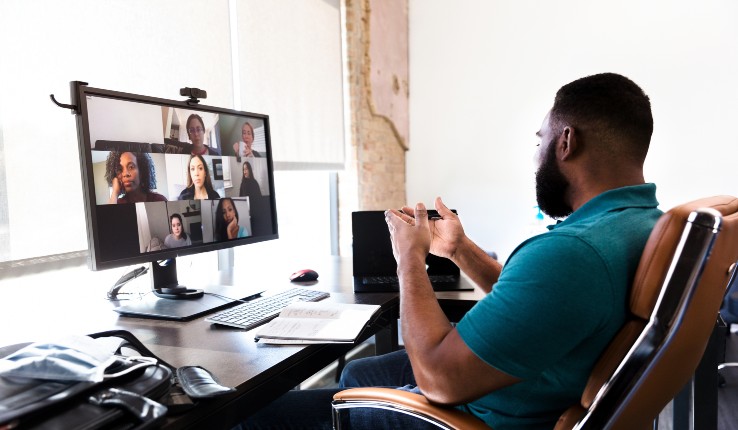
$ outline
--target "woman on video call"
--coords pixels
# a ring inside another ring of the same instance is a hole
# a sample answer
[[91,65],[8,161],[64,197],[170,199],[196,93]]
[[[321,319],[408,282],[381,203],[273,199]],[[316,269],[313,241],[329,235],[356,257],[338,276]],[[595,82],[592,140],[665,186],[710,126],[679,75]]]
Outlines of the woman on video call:
[[187,174],[187,187],[179,194],[178,200],[184,200],[219,199],[220,195],[214,190],[211,179],[209,170],[204,158],[200,155],[191,155],[188,163]]
[[238,238],[248,237],[250,234],[246,228],[238,225],[239,217],[238,212],[232,199],[230,198],[224,198],[219,201],[216,209],[215,220],[216,218],[215,228],[216,240],[220,241]]
[[169,234],[165,237],[164,244],[167,248],[173,248],[192,245],[192,243],[190,238],[184,230],[181,214],[175,213],[170,216],[170,222],[171,234]]
[[192,114],[187,118],[186,127],[187,134],[192,144],[191,155],[220,155],[220,152],[216,149],[205,145],[205,134],[206,130],[202,117],[196,114]]
[[250,162],[246,161],[243,164],[243,175],[240,187],[239,196],[244,197],[248,196],[250,199],[254,197],[260,197],[262,196],[259,184],[257,180],[254,177],[252,166]]
[[[233,144],[233,148],[239,160],[243,157],[243,158],[256,157],[261,157],[261,154],[257,151],[253,150],[252,147],[254,140],[254,129],[252,125],[248,122],[244,122],[242,126],[242,140]],[[241,149],[241,144],[244,146]]]
[[140,153],[112,151],[107,157],[105,178],[111,188],[111,192],[108,203],[112,204],[123,203],[151,202],[166,201],[166,197],[153,191],[156,187],[156,176],[153,163],[148,153]]

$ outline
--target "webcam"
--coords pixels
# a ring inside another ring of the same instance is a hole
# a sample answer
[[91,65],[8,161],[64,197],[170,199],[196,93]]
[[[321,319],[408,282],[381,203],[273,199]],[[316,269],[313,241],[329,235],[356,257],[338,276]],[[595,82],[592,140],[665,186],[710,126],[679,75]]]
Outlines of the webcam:
[[180,89],[180,95],[183,96],[190,97],[187,101],[188,104],[195,104],[199,103],[199,99],[203,99],[207,98],[207,94],[205,90],[203,90],[196,88],[185,87]]

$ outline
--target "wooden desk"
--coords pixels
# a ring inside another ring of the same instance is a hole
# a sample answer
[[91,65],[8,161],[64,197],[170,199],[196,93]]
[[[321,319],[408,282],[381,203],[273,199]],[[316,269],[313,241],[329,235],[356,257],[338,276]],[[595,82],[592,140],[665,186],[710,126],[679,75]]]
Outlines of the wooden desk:
[[[222,384],[237,388],[236,393],[205,402],[186,414],[169,417],[165,428],[177,429],[192,428],[229,428],[248,414],[264,406],[348,352],[354,345],[273,346],[255,343],[252,332],[213,325],[200,317],[190,321],[182,322],[120,316],[112,310],[116,303],[107,300],[104,294],[121,273],[112,271],[91,272],[85,266],[37,276],[3,280],[0,290],[0,346],[38,340],[51,335],[67,333],[85,334],[114,329],[124,329],[133,333],[156,354],[175,366],[199,365],[211,371]],[[371,293],[353,294],[352,268],[350,258],[331,257],[317,262],[312,266],[320,275],[319,281],[308,287],[331,292],[330,300],[349,303],[380,304],[382,308],[380,320],[368,329],[360,341],[376,335],[378,353],[396,348],[399,299],[397,293]],[[190,273],[180,267],[180,282],[193,288],[210,283],[238,287],[259,283],[266,288],[291,287],[288,276],[296,267],[287,268],[279,261],[265,267],[251,267],[247,270],[218,271],[194,270]],[[439,293],[445,302],[451,303],[455,298],[472,304],[479,292]],[[147,275],[122,291],[141,289],[147,291],[149,279]],[[64,282],[65,277],[75,282]]]

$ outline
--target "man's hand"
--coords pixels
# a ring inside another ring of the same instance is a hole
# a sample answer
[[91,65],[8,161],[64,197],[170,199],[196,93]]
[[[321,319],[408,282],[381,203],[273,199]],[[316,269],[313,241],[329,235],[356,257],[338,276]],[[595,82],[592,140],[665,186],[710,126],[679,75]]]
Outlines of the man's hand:
[[[440,197],[435,198],[435,207],[441,219],[433,219],[429,220],[429,232],[431,237],[430,252],[435,255],[446,258],[453,259],[458,248],[465,236],[464,231],[458,216],[451,211],[442,201]],[[414,222],[415,211],[409,207],[403,207],[402,212],[407,215],[404,219],[408,222]]]
[[419,263],[424,266],[426,257],[429,251],[431,242],[431,238],[426,208],[422,203],[418,203],[415,209],[413,218],[394,209],[389,210],[385,212],[385,217],[389,230],[393,249],[393,253],[398,264],[398,269],[404,268],[408,264]]

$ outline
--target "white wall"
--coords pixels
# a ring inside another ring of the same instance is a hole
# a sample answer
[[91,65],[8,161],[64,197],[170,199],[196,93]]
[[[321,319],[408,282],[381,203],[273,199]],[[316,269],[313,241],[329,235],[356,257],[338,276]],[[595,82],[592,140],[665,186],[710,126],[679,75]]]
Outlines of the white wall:
[[738,144],[735,129],[738,118],[738,7],[737,1],[648,1],[590,2],[582,0],[537,1],[471,0],[447,1],[411,0],[409,9],[410,31],[410,149],[407,155],[407,200],[431,204],[437,194],[449,205],[458,209],[468,235],[487,250],[494,250],[505,260],[520,241],[529,235],[536,212],[533,158],[537,141],[535,134],[559,87],[582,76],[603,72],[616,72],[632,78],[651,97],[655,128],[645,170],[646,180],[658,184],[657,196],[663,209],[694,198],[718,194],[738,195]]

